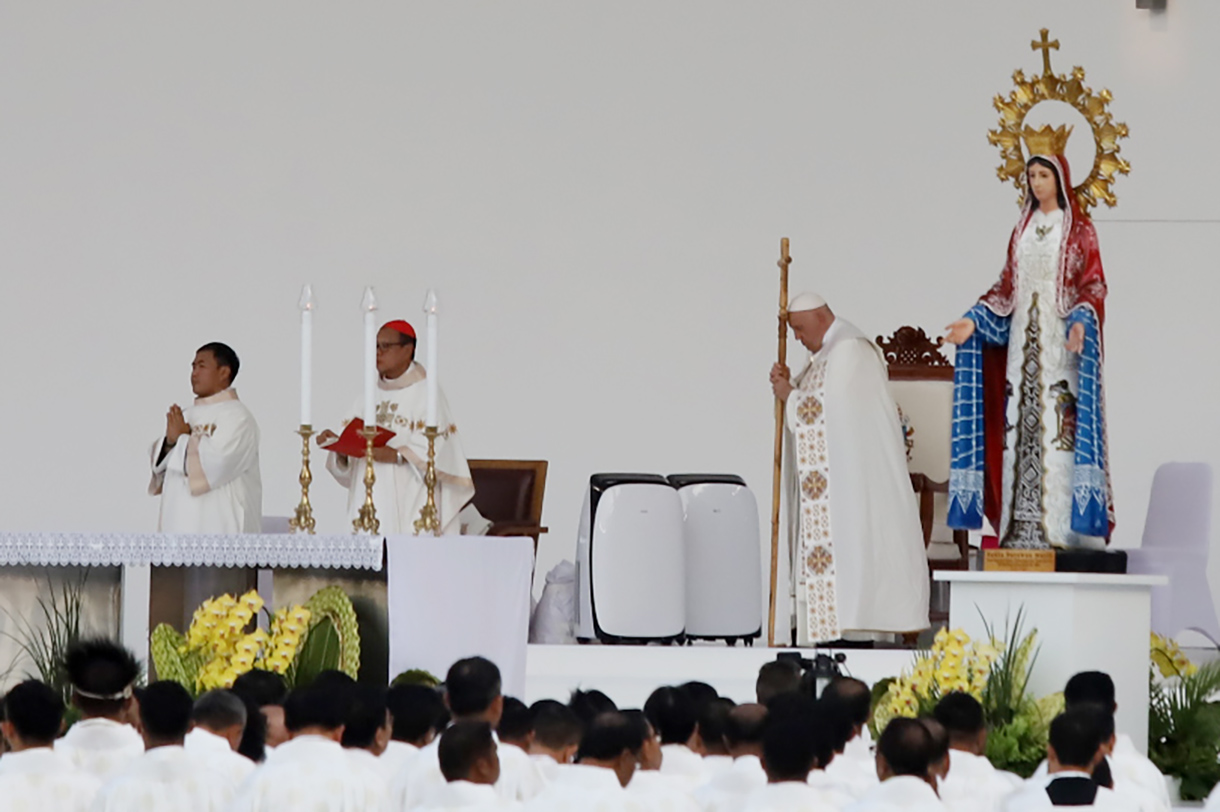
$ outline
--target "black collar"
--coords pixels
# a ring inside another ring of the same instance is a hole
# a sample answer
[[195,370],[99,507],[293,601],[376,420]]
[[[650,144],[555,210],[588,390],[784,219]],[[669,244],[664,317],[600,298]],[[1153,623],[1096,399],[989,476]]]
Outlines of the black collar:
[[1046,787],[1046,792],[1054,806],[1088,806],[1093,805],[1098,791],[1098,786],[1092,779],[1084,777],[1065,777],[1052,780]]

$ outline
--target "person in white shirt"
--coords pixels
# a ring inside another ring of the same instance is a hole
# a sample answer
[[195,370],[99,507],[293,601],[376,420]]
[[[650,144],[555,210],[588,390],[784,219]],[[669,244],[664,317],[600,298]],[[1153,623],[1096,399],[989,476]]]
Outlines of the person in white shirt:
[[3,700],[3,719],[0,723],[0,733],[10,749],[0,759],[0,801],[5,812],[87,812],[100,787],[100,782],[94,777],[73,767],[64,756],[55,752],[52,745],[61,728],[64,714],[64,705],[59,695],[46,684],[29,679],[12,688]]
[[766,705],[773,697],[786,693],[794,693],[800,690],[802,678],[802,670],[798,663],[790,659],[766,661],[759,669],[755,686],[756,700],[759,705]]
[[106,640],[86,640],[75,645],[67,652],[65,665],[72,688],[72,702],[83,717],[55,742],[55,750],[77,768],[104,782],[144,752],[144,741],[129,721],[132,715],[134,683],[140,674],[140,666],[132,653],[116,643]]
[[628,710],[621,713],[636,728],[636,737],[640,742],[637,758],[638,767],[627,787],[628,793],[634,797],[651,812],[695,812],[699,809],[693,798],[694,786],[688,776],[677,772],[663,772],[664,757],[663,746],[645,711]]
[[346,709],[343,693],[334,686],[320,685],[316,679],[309,687],[295,689],[285,702],[285,723],[292,738],[276,748],[243,785],[228,812],[282,812],[286,810],[324,809],[328,812],[381,812],[387,803],[382,782],[368,781],[364,772],[354,770],[340,743],[344,729]]
[[728,715],[735,706],[733,700],[723,697],[716,697],[706,701],[699,713],[696,727],[694,751],[703,753],[704,772],[707,780],[730,769],[734,760],[728,750],[724,735]]
[[380,756],[384,753],[391,738],[391,723],[386,700],[386,689],[374,685],[354,683],[337,689],[346,694],[345,726],[341,737],[341,744],[354,772],[363,774],[366,781],[380,785],[383,794],[388,795],[388,786]]
[[996,812],[1006,796],[1022,785],[1020,777],[996,769],[986,757],[987,729],[982,705],[972,696],[963,692],[950,692],[938,702],[934,714],[949,735],[949,772],[938,788],[941,799],[951,812]]
[[[447,672],[445,683],[445,701],[454,721],[486,721],[494,727],[499,723],[503,707],[500,671],[495,664],[483,657],[472,657],[457,661]],[[413,757],[405,773],[398,776],[390,788],[391,803],[394,809],[408,810],[431,804],[431,796],[445,784],[439,765],[438,752],[439,741],[435,741]],[[505,801],[526,801],[538,793],[545,783],[534,761],[518,748],[504,747],[499,750],[500,776],[495,789]]]
[[833,742],[825,725],[818,722],[816,704],[808,696],[794,694],[774,698],[769,708],[767,725],[763,734],[761,762],[767,777],[767,784],[749,794],[740,808],[750,812],[836,812],[838,808],[824,792],[811,786],[808,781],[810,773],[833,757]]
[[438,762],[446,784],[436,792],[424,808],[425,812],[489,812],[511,808],[509,803],[498,795],[494,787],[500,776],[500,766],[497,743],[490,724],[484,721],[465,721],[455,723],[442,733],[437,749]]
[[530,706],[534,732],[529,753],[546,781],[553,781],[561,770],[572,763],[580,744],[582,729],[581,723],[574,711],[556,700],[539,700]]
[[946,808],[938,797],[929,771],[935,748],[933,738],[924,725],[918,720],[900,717],[892,720],[877,741],[876,767],[880,784],[869,790],[859,802],[847,808],[847,812],[898,812],[903,809],[912,812],[946,812]]
[[255,763],[236,751],[242,740],[248,717],[247,705],[230,690],[213,690],[202,695],[195,701],[191,714],[191,729],[184,741],[185,752],[201,770],[211,776],[226,805],[231,802],[239,787],[254,770]]
[[868,685],[859,679],[840,676],[832,679],[822,692],[819,701],[825,706],[837,729],[842,729],[842,741],[836,748],[836,756],[825,770],[824,780],[858,800],[878,784],[876,762],[868,732],[868,725],[871,719],[871,691]]
[[256,763],[261,763],[274,748],[291,738],[284,723],[284,703],[288,693],[288,686],[283,676],[277,673],[260,669],[253,669],[237,677],[231,689],[246,703],[248,712],[247,724],[237,751]]
[[410,762],[419,751],[433,741],[447,722],[448,716],[441,694],[436,688],[418,684],[392,685],[387,692],[387,706],[391,719],[391,739],[379,757],[386,781],[391,785],[400,774],[406,771]]
[[688,693],[677,687],[665,686],[654,690],[644,705],[644,712],[660,739],[662,756],[660,771],[663,775],[673,777],[685,784],[689,791],[701,785],[708,779],[702,753],[692,748],[699,742],[696,735],[697,711],[695,702]]
[[651,811],[628,793],[625,789],[633,779],[643,744],[638,727],[619,711],[609,711],[596,716],[586,724],[574,764],[563,770],[533,799],[525,805],[526,812],[639,812]]
[[139,693],[139,723],[147,752],[129,763],[105,784],[98,793],[91,808],[92,812],[222,812],[226,801],[219,787],[223,780],[185,752],[184,740],[189,728],[193,703],[189,694],[183,686],[173,680],[163,680],[151,684]]
[[723,738],[730,756],[733,760],[729,769],[715,774],[708,783],[696,790],[694,797],[704,812],[734,812],[742,807],[747,795],[767,784],[767,777],[761,763],[763,734],[767,718],[767,707],[752,703],[735,706],[729,713],[725,721]]
[[1094,771],[1105,757],[1103,746],[1105,710],[1097,705],[1079,705],[1069,709],[1052,721],[1050,728],[1046,777],[1030,779],[1023,787],[1005,798],[1002,803],[1003,812],[1046,812],[1056,807],[1066,806],[1110,812],[1134,812],[1136,805],[1114,791],[1098,785],[1093,776]]
[[534,735],[532,715],[528,706],[516,697],[504,696],[503,709],[496,731],[500,746],[508,744],[528,753],[530,749]]
[[[1106,755],[1114,781],[1116,793],[1139,796],[1142,812],[1168,812],[1172,805],[1164,775],[1147,757],[1139,753],[1129,735],[1120,733],[1105,743]],[[1094,703],[1108,710],[1112,716],[1117,711],[1116,692],[1112,678],[1104,672],[1080,672],[1070,678],[1064,689],[1065,706],[1069,708],[1081,704]]]
[[938,796],[942,796],[941,789],[950,770],[950,750],[948,733],[944,726],[934,717],[922,717],[918,719],[932,737],[932,753],[930,758],[929,773]]

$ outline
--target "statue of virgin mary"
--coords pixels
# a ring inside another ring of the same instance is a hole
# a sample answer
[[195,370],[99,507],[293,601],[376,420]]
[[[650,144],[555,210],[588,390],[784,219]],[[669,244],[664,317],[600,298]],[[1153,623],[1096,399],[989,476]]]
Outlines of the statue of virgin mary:
[[1064,151],[1070,128],[1045,128],[1023,131],[1029,156],[1023,207],[1008,244],[1007,260],[998,282],[958,321],[950,326],[947,340],[956,345],[949,526],[962,529],[980,529],[986,515],[1006,548],[1105,547],[1114,525],[1106,439],[1103,367],[1103,330],[1107,289],[1094,226],[1077,201]]

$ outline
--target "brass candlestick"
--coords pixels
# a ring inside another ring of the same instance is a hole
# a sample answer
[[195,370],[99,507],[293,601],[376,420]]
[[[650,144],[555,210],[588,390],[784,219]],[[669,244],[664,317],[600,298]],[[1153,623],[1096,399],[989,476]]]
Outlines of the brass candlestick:
[[376,426],[366,426],[361,433],[366,439],[366,465],[364,479],[366,495],[364,504],[360,507],[357,518],[353,522],[354,533],[379,534],[380,523],[376,516],[376,511],[373,500],[373,490],[375,479],[373,454],[374,450],[374,442],[377,432]]
[[314,534],[316,523],[312,513],[312,509],[309,496],[309,491],[312,480],[312,475],[310,465],[310,447],[309,440],[314,433],[311,425],[302,424],[297,433],[302,437],[302,466],[299,478],[301,489],[301,499],[289,524],[293,531]]
[[437,480],[435,464],[435,442],[440,433],[436,426],[427,426],[425,430],[425,435],[428,441],[428,453],[424,481],[426,489],[426,502],[421,510],[419,518],[414,523],[415,534],[429,533],[440,536],[440,525],[435,496]]

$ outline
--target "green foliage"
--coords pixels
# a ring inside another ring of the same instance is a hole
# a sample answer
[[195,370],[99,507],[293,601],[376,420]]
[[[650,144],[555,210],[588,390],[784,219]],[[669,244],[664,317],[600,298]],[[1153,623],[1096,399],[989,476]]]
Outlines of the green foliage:
[[988,735],[986,756],[999,769],[1010,771],[1024,778],[1030,778],[1046,755],[1050,722],[1063,710],[1063,698],[1061,692],[1047,697],[1038,702],[1026,701],[1020,710],[1008,721],[993,728]]
[[199,695],[198,676],[204,664],[204,654],[200,651],[187,651],[186,637],[164,622],[156,627],[150,637],[150,652],[157,679],[176,681],[195,697]]
[[441,684],[441,680],[427,670],[421,669],[410,669],[395,676],[391,683],[393,686],[408,685],[420,685],[433,688],[437,687]]
[[[999,637],[991,625],[983,621],[988,636],[993,642],[1002,638],[1004,645],[991,669],[981,701],[988,725],[994,730],[998,730],[1028,712],[1032,700],[1026,694],[1027,687],[1038,652],[1036,645],[1036,630],[1022,637],[1024,614],[1023,606],[1017,613],[1011,628],[1006,617],[1003,638]],[[1008,769],[997,764],[999,769]]]
[[67,650],[81,638],[81,623],[84,587],[87,577],[87,570],[76,581],[63,583],[57,591],[48,577],[46,593],[50,598],[38,597],[37,602],[41,623],[21,615],[15,616],[4,610],[18,634],[4,632],[3,635],[17,644],[18,649],[32,664],[39,680],[50,686],[62,695],[66,704],[70,704],[71,689],[65,663]]
[[1194,801],[1205,799],[1220,779],[1220,703],[1207,701],[1220,690],[1220,660],[1199,667],[1196,673],[1158,683],[1153,677],[1150,689],[1149,730],[1149,757],[1162,773],[1181,778],[1181,800]]
[[334,625],[329,618],[323,618],[319,623],[312,625],[307,638],[301,647],[288,673],[288,682],[295,687],[304,687],[310,684],[324,671],[335,669],[340,661],[340,637]]
[[295,659],[285,675],[288,684],[293,687],[309,685],[321,672],[328,670],[340,670],[356,679],[360,663],[360,642],[356,614],[349,597],[337,586],[332,585],[316,592],[304,605],[311,613],[310,625],[299,648]]

